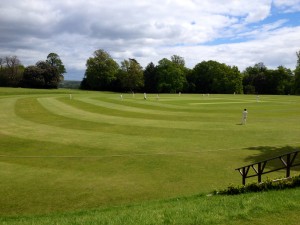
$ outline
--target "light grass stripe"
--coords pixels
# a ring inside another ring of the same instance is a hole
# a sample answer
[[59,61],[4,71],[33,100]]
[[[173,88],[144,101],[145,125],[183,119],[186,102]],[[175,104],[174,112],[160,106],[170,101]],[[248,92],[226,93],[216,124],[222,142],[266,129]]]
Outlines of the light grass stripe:
[[[210,97],[204,96],[201,95],[203,94],[190,94],[182,96],[174,95],[169,95],[162,94],[159,98],[158,100],[154,97],[147,98],[147,101],[142,100],[138,98],[129,98],[125,100],[128,102],[134,102],[135,104],[144,105],[148,105],[170,109],[187,110],[195,109],[196,108],[192,106],[202,105],[217,104],[222,104],[224,100],[231,101],[232,99],[232,102],[228,102],[223,104],[227,104],[231,103],[235,104],[256,103],[256,97],[254,96],[246,96],[247,98],[246,100],[244,95],[236,95],[236,97],[232,97],[232,95],[215,95],[218,97],[212,97],[212,94]],[[183,105],[171,104],[174,102],[181,102],[186,105]],[[200,101],[198,102],[190,103],[187,101]],[[112,98],[110,98],[111,100],[116,101],[116,99]],[[259,101],[262,102],[267,102],[265,101]]]
[[[185,112],[173,112],[169,111],[157,110],[145,109],[137,107],[127,106],[125,100],[119,102],[119,104],[107,102],[99,100],[84,97],[80,97],[75,99],[77,100],[94,105],[103,107],[111,109],[129,112],[134,112],[147,114],[164,115],[174,115],[178,116],[182,115],[187,116],[194,116],[198,115],[197,113]],[[178,109],[180,108],[179,106]]]
[[95,122],[99,122],[103,123],[123,125],[138,126],[147,127],[145,126],[163,128],[186,129],[191,129],[196,130],[204,127],[209,123],[203,122],[175,121],[169,120],[171,121],[161,120],[155,120],[135,118],[128,118],[115,116],[103,115],[100,110],[99,113],[94,113],[85,111],[71,106],[63,103],[58,100],[54,98],[38,98],[39,103],[50,112],[57,115],[63,116],[74,119]]
[[138,138],[138,136],[130,135],[116,134],[101,132],[101,127],[99,127],[99,131],[97,132],[81,130],[67,129],[59,127],[54,127],[25,120],[17,116],[14,111],[14,106],[18,98],[10,98],[8,99],[1,99],[0,120],[0,133],[5,135],[28,139],[30,140],[49,141],[55,143],[68,144],[72,144],[80,146],[92,147],[99,148],[99,146],[104,149],[120,150],[125,149],[139,149],[139,145],[143,142],[165,142],[166,140],[161,137],[148,137]]
[[[158,107],[168,109],[178,109],[186,110],[192,108],[188,106],[176,105],[169,104],[166,102],[164,102],[169,100],[164,97],[159,97],[159,99],[157,99],[154,97],[150,98],[147,98],[147,100],[138,99],[138,98],[125,99],[125,102],[128,102],[133,103],[137,105],[142,105]],[[114,98],[109,98],[111,101],[115,102],[118,100]]]

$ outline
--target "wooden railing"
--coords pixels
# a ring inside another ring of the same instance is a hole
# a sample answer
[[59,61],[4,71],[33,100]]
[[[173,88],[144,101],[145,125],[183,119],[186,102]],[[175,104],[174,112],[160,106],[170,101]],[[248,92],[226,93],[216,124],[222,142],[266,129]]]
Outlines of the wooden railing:
[[[243,167],[237,168],[237,169],[242,176],[242,184],[245,185],[246,183],[246,178],[254,177],[257,176],[258,178],[258,182],[261,183],[262,175],[265,174],[284,169],[286,170],[286,178],[290,177],[290,171],[292,167],[299,166],[300,164],[300,163],[295,163],[295,160],[298,155],[299,151],[300,150],[296,151],[285,154],[272,158],[252,164]],[[274,169],[265,170],[268,162],[277,160],[279,159],[282,164],[282,167]],[[254,174],[250,175],[248,175],[251,168],[254,172]]]

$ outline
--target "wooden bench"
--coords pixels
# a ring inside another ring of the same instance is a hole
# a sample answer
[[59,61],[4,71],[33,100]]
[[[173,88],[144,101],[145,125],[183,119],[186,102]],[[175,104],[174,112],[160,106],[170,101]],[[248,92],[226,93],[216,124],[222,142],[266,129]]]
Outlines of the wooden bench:
[[[238,170],[242,177],[242,184],[245,185],[246,183],[246,178],[254,177],[257,176],[258,178],[258,183],[262,183],[262,175],[276,171],[285,169],[286,171],[286,178],[290,177],[290,172],[292,167],[299,166],[300,164],[300,163],[295,163],[295,160],[298,155],[299,151],[300,150],[296,151],[285,154],[272,158],[262,161],[245,166],[235,169]],[[266,166],[270,161],[280,160],[282,164],[282,167],[266,170]],[[254,171],[254,175],[249,175],[250,170]]]

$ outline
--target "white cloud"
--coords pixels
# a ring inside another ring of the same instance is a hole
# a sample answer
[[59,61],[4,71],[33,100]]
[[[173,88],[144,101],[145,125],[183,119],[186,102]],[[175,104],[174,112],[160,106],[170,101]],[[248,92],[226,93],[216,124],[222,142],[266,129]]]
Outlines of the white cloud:
[[[84,70],[86,61],[98,49],[103,49],[107,51],[118,61],[131,57],[136,57],[143,66],[175,54],[181,55],[186,58],[187,65],[192,65],[203,60],[215,59],[230,64],[234,64],[240,67],[250,66],[253,61],[266,60],[265,65],[272,65],[284,63],[292,66],[293,55],[298,44],[291,38],[300,34],[299,27],[288,29],[283,28],[288,24],[288,19],[278,20],[264,25],[263,21],[271,15],[271,9],[272,5],[286,12],[299,7],[299,0],[254,0],[250,1],[242,0],[132,0],[67,0],[63,1],[57,0],[48,1],[26,0],[21,1],[11,0],[0,7],[0,53],[7,55],[17,55],[25,65],[33,64],[39,60],[43,60],[51,52],[56,52],[62,58],[67,70]],[[274,48],[286,57],[275,58]],[[233,40],[242,42],[234,44],[230,44]],[[218,39],[222,39],[222,45],[218,44]],[[215,43],[207,47],[205,43]],[[252,50],[259,46],[259,50]],[[227,38],[229,43],[225,44]],[[269,42],[273,43],[271,48]]]
[[274,4],[275,6],[280,8],[286,12],[295,12],[300,11],[300,0],[274,0]]
[[285,28],[267,33],[261,36],[263,38],[240,43],[224,44],[213,46],[207,46],[203,45],[197,46],[171,49],[173,50],[164,49],[163,54],[168,55],[176,53],[184,57],[189,66],[192,67],[196,64],[202,61],[215,60],[230,65],[234,65],[238,66],[240,70],[244,70],[247,66],[253,66],[255,63],[262,62],[269,68],[276,68],[281,65],[290,68],[295,68],[296,60],[296,51],[299,51],[298,39],[300,32],[300,27],[295,28]]

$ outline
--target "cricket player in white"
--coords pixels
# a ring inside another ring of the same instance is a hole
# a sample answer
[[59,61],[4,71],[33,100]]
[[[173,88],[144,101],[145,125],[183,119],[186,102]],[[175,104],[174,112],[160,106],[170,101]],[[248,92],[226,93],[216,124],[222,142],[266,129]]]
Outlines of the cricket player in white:
[[243,113],[242,114],[242,125],[245,125],[246,123],[247,117],[247,113],[248,115],[247,109],[244,109]]

